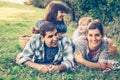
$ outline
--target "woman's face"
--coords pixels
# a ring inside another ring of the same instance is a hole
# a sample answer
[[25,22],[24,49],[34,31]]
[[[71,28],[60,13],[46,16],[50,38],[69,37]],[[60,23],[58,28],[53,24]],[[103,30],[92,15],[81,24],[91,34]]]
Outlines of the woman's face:
[[88,40],[89,47],[91,50],[95,50],[98,49],[99,46],[103,37],[104,36],[100,33],[99,29],[91,29],[93,30],[88,30],[87,38]]
[[63,11],[59,10],[57,14],[56,20],[58,21],[62,21],[64,17],[65,13]]

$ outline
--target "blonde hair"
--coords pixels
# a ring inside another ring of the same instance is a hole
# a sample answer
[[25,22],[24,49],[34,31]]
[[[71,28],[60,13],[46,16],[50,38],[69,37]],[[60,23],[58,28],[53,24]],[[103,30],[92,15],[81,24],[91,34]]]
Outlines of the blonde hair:
[[79,27],[85,20],[87,23],[87,25],[92,21],[94,20],[90,17],[83,17],[79,19],[78,23]]

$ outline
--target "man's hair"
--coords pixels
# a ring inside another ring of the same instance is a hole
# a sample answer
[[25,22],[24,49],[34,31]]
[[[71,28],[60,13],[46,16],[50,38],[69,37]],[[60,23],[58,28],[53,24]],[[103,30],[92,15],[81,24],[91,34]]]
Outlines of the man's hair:
[[45,15],[45,19],[46,21],[55,22],[56,20],[57,15],[59,10],[60,10],[66,13],[66,11],[68,11],[67,7],[65,6],[66,5],[59,1],[52,1],[47,5],[46,10],[45,14],[46,13]]
[[55,30],[56,28],[56,26],[51,22],[45,21],[41,23],[40,25],[39,32],[41,36],[42,34],[43,38],[46,34],[46,32]]

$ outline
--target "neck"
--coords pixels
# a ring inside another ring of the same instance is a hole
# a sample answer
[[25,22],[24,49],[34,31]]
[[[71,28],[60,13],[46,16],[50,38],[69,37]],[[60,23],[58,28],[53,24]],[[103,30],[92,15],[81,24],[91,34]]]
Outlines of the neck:
[[99,49],[99,45],[98,47],[93,47],[89,45],[89,50],[93,52],[93,51],[97,51]]

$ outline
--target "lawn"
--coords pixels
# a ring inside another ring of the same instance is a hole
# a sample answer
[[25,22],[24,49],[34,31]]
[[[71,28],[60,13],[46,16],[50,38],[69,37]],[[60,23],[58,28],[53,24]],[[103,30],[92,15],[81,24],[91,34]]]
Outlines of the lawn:
[[[19,38],[21,35],[28,34],[32,34],[31,32],[31,28],[38,19],[43,18],[44,13],[44,9],[41,9],[35,8],[31,6],[30,7],[16,4],[10,3],[8,3],[0,1],[0,80],[120,80],[120,75],[119,77],[120,71],[113,71],[106,73],[102,72],[104,71],[97,70],[93,70],[82,66],[77,69],[73,69],[62,73],[50,73],[42,74],[36,70],[35,69],[31,69],[30,67],[22,65],[18,65],[14,63],[15,57],[18,53],[22,51],[22,49],[19,44]],[[68,27],[68,31],[67,33],[70,38],[72,34],[75,29],[76,28]],[[113,58],[120,61],[119,56],[119,54],[110,58]]]

